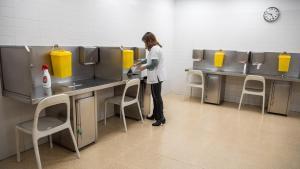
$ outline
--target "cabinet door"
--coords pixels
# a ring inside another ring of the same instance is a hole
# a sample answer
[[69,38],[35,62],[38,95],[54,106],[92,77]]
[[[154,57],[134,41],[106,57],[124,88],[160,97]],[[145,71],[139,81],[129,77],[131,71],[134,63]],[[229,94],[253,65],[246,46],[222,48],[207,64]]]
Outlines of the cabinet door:
[[205,100],[203,101],[210,103],[219,104],[220,100],[220,96],[221,80],[221,76],[217,75],[207,75],[205,83]]
[[290,82],[286,82],[276,81],[274,82],[273,82],[271,91],[270,96],[270,100],[269,107],[268,111],[273,113],[284,114],[286,115],[287,113],[288,106],[289,102],[290,90],[291,86]]
[[97,125],[95,120],[96,116],[95,109],[95,105],[94,107],[95,102],[94,97],[88,97],[90,98],[81,99],[76,102],[77,112],[77,135],[78,147],[80,148],[85,146],[93,142],[95,142],[96,136],[96,125]]

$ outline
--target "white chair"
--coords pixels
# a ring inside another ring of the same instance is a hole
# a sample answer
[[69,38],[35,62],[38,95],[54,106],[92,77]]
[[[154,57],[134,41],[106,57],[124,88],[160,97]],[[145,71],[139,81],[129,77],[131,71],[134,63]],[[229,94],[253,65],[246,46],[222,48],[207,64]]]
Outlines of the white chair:
[[[201,100],[201,104],[203,103],[204,97],[204,86],[205,82],[203,72],[200,70],[188,70],[187,73],[187,77],[186,81],[187,85],[186,91],[186,95],[188,95],[188,92],[190,97],[192,94],[192,88],[201,88],[202,90],[201,94],[202,94]],[[200,80],[201,78],[201,82],[196,82],[193,80],[197,78],[197,76]]]
[[[263,76],[253,75],[247,75],[244,82],[242,94],[240,100],[239,107],[238,109],[240,110],[244,94],[254,95],[261,96],[263,97],[262,110],[262,114],[264,114],[265,104],[265,84],[266,86],[265,78]],[[261,82],[263,86],[262,90],[254,89],[247,89],[246,86],[248,81],[256,81]]]
[[[65,94],[58,94],[60,95],[56,95],[48,97],[40,101],[36,108],[33,120],[24,122],[17,124],[16,129],[16,145],[17,157],[17,161],[20,162],[20,158],[19,137],[19,132],[21,131],[32,136],[33,143],[35,154],[38,169],[42,169],[38,145],[38,140],[43,137],[49,136],[50,147],[52,148],[52,140],[51,135],[60,131],[67,129],[69,130],[78,158],[80,158],[80,154],[77,145],[71,126],[70,119],[70,103],[69,96]],[[65,104],[67,108],[67,116],[66,121],[62,121],[56,118],[44,116],[45,117],[39,117],[40,113],[46,108],[52,106],[57,105],[59,104]]]
[[[106,121],[107,107],[108,103],[115,104],[120,106],[120,117],[122,116],[125,129],[125,132],[127,132],[127,128],[125,116],[124,109],[124,107],[134,104],[137,104],[139,110],[139,114],[142,122],[143,122],[143,118],[142,114],[138,97],[139,97],[140,84],[140,80],[138,79],[131,79],[133,80],[128,80],[126,83],[124,91],[122,96],[117,96],[109,98],[105,100],[105,107],[104,122],[106,126]],[[127,89],[134,86],[137,86],[137,90],[136,97],[134,98],[126,96]]]

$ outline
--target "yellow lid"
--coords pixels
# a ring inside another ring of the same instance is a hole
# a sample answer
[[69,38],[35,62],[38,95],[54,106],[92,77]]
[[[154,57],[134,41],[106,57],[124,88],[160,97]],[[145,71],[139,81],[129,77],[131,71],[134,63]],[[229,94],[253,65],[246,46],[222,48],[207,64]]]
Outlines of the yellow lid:
[[62,50],[52,50],[50,53],[50,55],[62,56],[67,55],[71,55],[72,53],[70,51]]
[[284,58],[288,59],[291,58],[291,55],[287,54],[280,54],[279,56],[280,58]]

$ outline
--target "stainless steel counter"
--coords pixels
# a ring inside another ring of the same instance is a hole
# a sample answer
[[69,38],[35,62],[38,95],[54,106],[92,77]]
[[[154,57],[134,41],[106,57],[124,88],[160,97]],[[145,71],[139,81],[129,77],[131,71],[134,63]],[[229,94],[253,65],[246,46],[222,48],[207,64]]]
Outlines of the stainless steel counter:
[[22,97],[13,93],[6,93],[6,95],[10,95],[10,96],[27,103],[36,104],[43,99],[50,96],[63,93],[72,96],[90,92],[104,89],[114,87],[120,85],[125,84],[128,79],[137,78],[141,78],[138,76],[133,76],[127,77],[127,76],[120,80],[116,80],[98,79],[100,78],[94,79],[81,80],[70,82],[53,84],[51,89],[46,89],[41,86],[33,88],[32,89],[32,93],[31,98]]
[[[200,70],[204,73],[209,74],[215,74],[220,75],[231,76],[244,77],[248,75],[250,75],[252,74],[244,74],[240,72],[221,71],[217,70],[205,69],[197,69]],[[274,75],[255,74],[252,75],[256,75],[259,75],[264,77],[269,80],[278,80],[283,81],[296,82],[300,82],[300,78],[284,76]]]

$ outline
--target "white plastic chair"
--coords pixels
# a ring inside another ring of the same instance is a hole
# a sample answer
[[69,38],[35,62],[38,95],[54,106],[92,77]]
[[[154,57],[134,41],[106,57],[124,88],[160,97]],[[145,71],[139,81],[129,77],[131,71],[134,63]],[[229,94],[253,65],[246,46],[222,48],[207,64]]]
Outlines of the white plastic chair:
[[[186,91],[186,95],[188,95],[188,92],[190,97],[191,97],[192,93],[192,88],[201,88],[202,90],[201,94],[202,94],[201,100],[201,104],[203,104],[204,96],[204,87],[205,82],[203,72],[200,70],[188,70],[187,73],[187,77],[186,81],[187,85]],[[194,82],[193,79],[197,77],[201,79],[201,80],[200,84],[199,82]]]
[[[122,116],[125,129],[125,132],[127,132],[127,128],[125,116],[124,109],[124,107],[134,104],[137,104],[139,110],[140,118],[141,116],[141,120],[143,123],[143,118],[142,114],[138,97],[139,97],[140,84],[140,80],[138,79],[133,79],[126,82],[125,88],[122,96],[117,96],[109,98],[105,100],[105,107],[104,122],[106,126],[106,121],[107,107],[108,103],[115,104],[120,106],[120,116]],[[134,98],[126,96],[127,89],[134,86],[137,86],[137,90],[136,97]]]
[[[265,78],[263,76],[253,75],[247,75],[244,82],[242,94],[240,100],[239,107],[238,109],[240,110],[244,94],[254,95],[261,96],[263,97],[262,110],[262,114],[264,114],[265,104],[265,84],[266,86]],[[248,81],[257,81],[262,83],[263,85],[263,89],[261,90],[251,89],[247,89],[246,86]]]
[[[38,168],[38,169],[42,169],[38,145],[38,140],[43,137],[49,136],[50,147],[52,148],[53,147],[51,135],[60,131],[67,129],[69,130],[78,158],[80,158],[80,154],[77,145],[71,126],[70,119],[70,103],[69,96],[65,94],[58,94],[60,95],[56,95],[48,97],[40,101],[36,108],[34,116],[34,119],[29,121],[23,122],[16,125],[16,141],[17,161],[19,162],[21,161],[20,157],[19,138],[19,132],[21,131],[28,134],[32,135],[33,144],[35,153],[36,160]],[[67,108],[67,118],[65,122],[53,117],[47,117],[47,116],[39,118],[40,113],[46,108],[52,106],[57,105],[60,104],[66,104]]]

